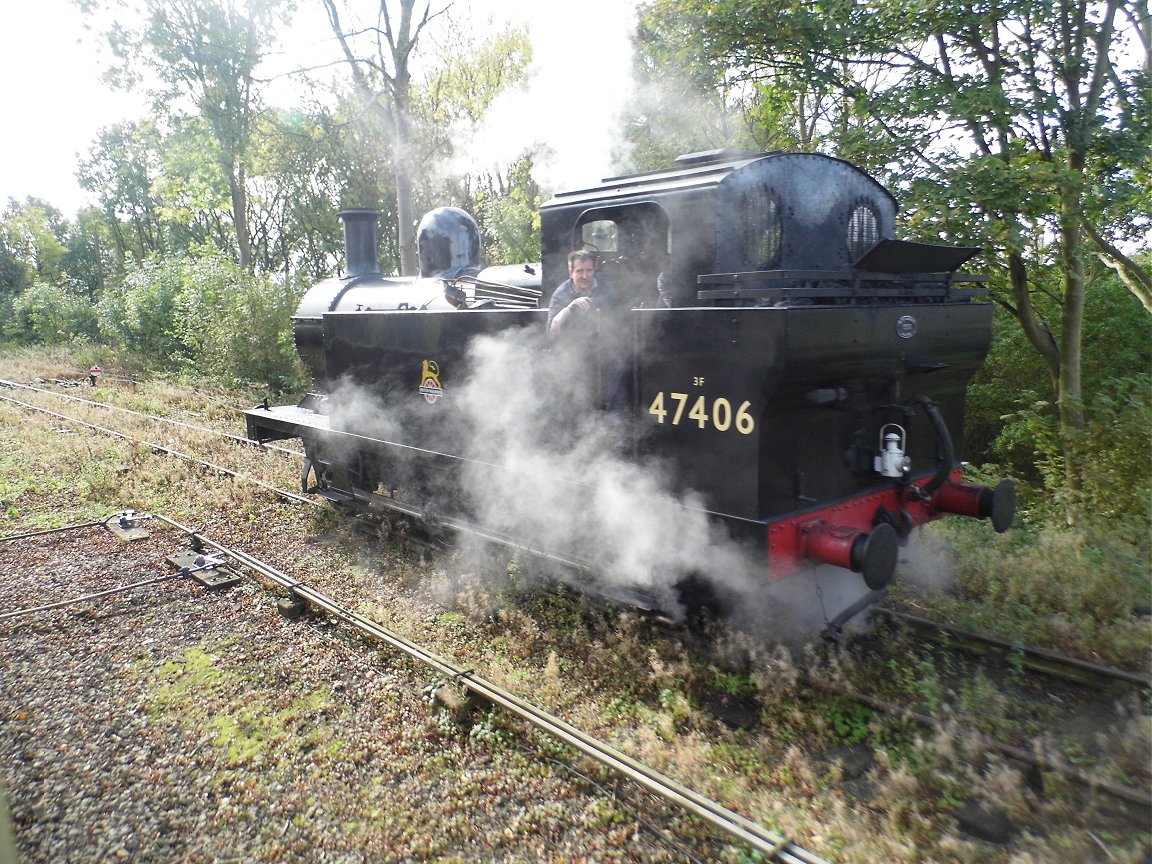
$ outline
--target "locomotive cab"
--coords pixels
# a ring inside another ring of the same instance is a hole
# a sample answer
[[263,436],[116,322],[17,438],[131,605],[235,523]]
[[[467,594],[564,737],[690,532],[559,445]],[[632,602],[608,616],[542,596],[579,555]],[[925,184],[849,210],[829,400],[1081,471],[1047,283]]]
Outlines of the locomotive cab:
[[[673,461],[681,491],[703,493],[709,508],[738,536],[767,532],[770,574],[777,579],[815,560],[863,572],[872,588],[886,584],[895,565],[894,547],[914,526],[956,509],[938,488],[958,476],[966,388],[991,342],[991,305],[980,301],[983,278],[956,272],[979,250],[910,243],[895,239],[896,200],[870,176],[844,161],[816,154],[717,152],[683,156],[673,169],[605,179],[600,186],[556,196],[541,209],[545,286],[558,285],[565,255],[571,247],[626,249],[630,241],[645,252],[620,255],[622,293],[630,300],[636,453]],[[1011,522],[1011,494],[1001,489],[996,526]],[[900,428],[898,443],[885,442],[881,430]],[[603,269],[613,279],[616,261],[607,255]],[[968,514],[992,515],[989,504]]]
[[590,209],[580,215],[573,229],[572,249],[591,249],[598,257],[598,278],[607,285],[617,305],[628,308],[654,305],[658,299],[658,286],[670,260],[670,237],[668,216],[658,203],[646,202],[611,207]]

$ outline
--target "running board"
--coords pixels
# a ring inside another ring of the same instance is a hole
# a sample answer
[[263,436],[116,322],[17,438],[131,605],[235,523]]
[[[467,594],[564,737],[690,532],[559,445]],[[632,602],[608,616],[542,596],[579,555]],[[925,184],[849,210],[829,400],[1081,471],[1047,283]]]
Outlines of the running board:
[[357,500],[355,495],[340,490],[328,488],[324,489],[315,488],[307,490],[311,493],[337,504],[345,504],[353,502]]

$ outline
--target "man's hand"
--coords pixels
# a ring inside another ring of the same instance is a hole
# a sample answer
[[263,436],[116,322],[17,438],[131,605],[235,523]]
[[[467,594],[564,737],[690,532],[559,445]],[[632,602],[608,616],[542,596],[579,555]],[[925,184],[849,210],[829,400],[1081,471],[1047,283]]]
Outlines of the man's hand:
[[554,317],[549,328],[550,333],[560,332],[573,316],[595,309],[595,305],[591,297],[582,296],[577,298],[570,303]]
[[572,301],[567,308],[577,311],[583,311],[592,310],[593,306],[592,298],[584,296],[585,297],[579,297]]

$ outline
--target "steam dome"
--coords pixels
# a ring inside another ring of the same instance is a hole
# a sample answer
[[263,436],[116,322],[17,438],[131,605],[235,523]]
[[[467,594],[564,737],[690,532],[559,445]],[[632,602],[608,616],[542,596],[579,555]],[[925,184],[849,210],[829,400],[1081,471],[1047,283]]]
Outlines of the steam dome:
[[481,258],[481,244],[478,226],[474,218],[463,210],[451,207],[441,207],[428,212],[420,221],[417,231],[417,245],[420,264],[420,277],[452,278],[471,271],[472,276],[479,270]]

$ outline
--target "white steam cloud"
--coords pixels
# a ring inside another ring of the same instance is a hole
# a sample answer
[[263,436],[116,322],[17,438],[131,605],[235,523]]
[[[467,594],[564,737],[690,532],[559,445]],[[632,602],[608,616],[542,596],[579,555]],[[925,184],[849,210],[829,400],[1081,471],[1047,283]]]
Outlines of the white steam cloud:
[[528,153],[534,156],[534,178],[548,192],[582,187],[611,173],[625,151],[622,114],[633,88],[631,39],[636,17],[634,0],[591,0],[561,11],[549,4],[535,2],[520,4],[471,0],[476,18],[491,4],[493,13],[513,24],[526,23],[534,57],[525,83],[497,98],[471,143],[460,150],[467,170],[506,165]]
[[610,583],[647,592],[668,611],[677,607],[672,584],[693,573],[717,572],[738,586],[747,582],[751,570],[749,557],[706,517],[701,498],[690,491],[674,493],[673,479],[659,461],[634,459],[628,418],[594,408],[596,379],[613,375],[613,360],[589,356],[588,346],[544,346],[542,333],[525,330],[473,342],[470,380],[458,396],[472,435],[470,453],[478,460],[466,469],[467,496],[481,523],[503,532],[531,537],[545,548],[587,562],[597,575]]
[[[778,641],[801,644],[817,636],[830,619],[868,591],[859,575],[828,566],[769,583],[763,546],[738,545],[704,510],[703,498],[691,490],[678,489],[671,464],[633,452],[631,418],[595,407],[599,383],[628,362],[591,354],[588,344],[558,345],[534,325],[475,338],[455,369],[445,369],[442,400],[431,406],[415,394],[415,382],[390,396],[345,384],[333,392],[333,426],[450,455],[454,458],[407,453],[389,463],[380,479],[408,502],[473,523],[530,548],[584,564],[586,571],[542,570],[593,592],[624,599],[639,598],[674,618],[684,612],[677,587],[687,577],[704,577],[732,614],[731,624],[747,632]],[[458,537],[465,560],[473,560],[468,536]]]

